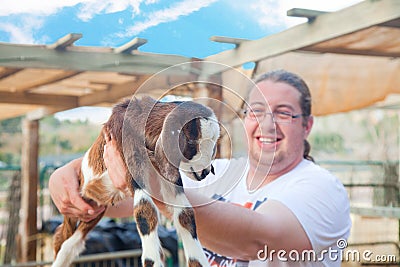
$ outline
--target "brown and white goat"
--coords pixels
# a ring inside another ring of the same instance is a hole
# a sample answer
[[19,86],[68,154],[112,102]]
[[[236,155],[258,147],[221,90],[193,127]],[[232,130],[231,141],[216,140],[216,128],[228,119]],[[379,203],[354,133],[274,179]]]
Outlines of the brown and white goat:
[[[182,239],[186,258],[189,266],[209,266],[197,237],[194,213],[184,193],[179,169],[196,181],[206,177],[210,171],[213,172],[211,162],[215,152],[217,139],[219,138],[219,126],[215,116],[211,109],[193,102],[176,102],[162,103],[148,97],[144,97],[140,100],[135,98],[131,101],[126,101],[115,106],[109,119],[104,125],[100,134],[95,142],[85,155],[82,162],[80,178],[80,189],[83,197],[100,205],[113,205],[124,199],[133,195],[134,201],[134,215],[142,242],[142,266],[163,266],[161,247],[157,232],[159,213],[150,194],[150,179],[158,179],[161,175],[165,180],[159,183],[161,197],[176,204],[172,209],[174,223]],[[56,257],[52,267],[67,267],[84,249],[86,236],[104,215],[104,213],[88,223],[65,216],[63,224],[57,229],[54,238],[54,248]],[[126,163],[128,188],[123,192],[114,187],[108,174],[102,157],[107,136],[112,136],[116,141],[118,151]],[[151,170],[160,175],[151,174]]]

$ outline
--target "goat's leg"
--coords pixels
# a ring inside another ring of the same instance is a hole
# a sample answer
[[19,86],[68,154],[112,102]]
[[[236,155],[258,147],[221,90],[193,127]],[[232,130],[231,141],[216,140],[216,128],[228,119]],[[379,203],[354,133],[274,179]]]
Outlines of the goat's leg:
[[59,226],[57,228],[53,238],[54,257],[56,257],[60,249],[62,244],[75,232],[77,225],[77,219],[72,218],[67,216],[64,216],[64,220],[62,224]]
[[142,243],[142,265],[145,267],[152,267],[150,266],[158,267],[163,266],[163,255],[161,245],[159,239],[157,230],[158,226],[159,216],[158,210],[150,196],[148,196],[144,190],[140,189],[136,189],[134,193],[134,216],[136,220],[138,231],[140,235]]
[[61,248],[58,253],[51,267],[65,267],[69,266],[76,257],[84,250],[85,246],[85,240],[86,236],[97,224],[103,216],[104,212],[100,214],[96,218],[89,222],[80,222],[77,228],[70,237],[61,244]]
[[206,258],[202,247],[197,237],[196,227],[195,220],[194,211],[185,195],[183,191],[177,193],[176,198],[178,205],[173,208],[173,216],[174,224],[177,230],[181,237],[186,258],[188,267],[191,267],[210,266],[210,265]]

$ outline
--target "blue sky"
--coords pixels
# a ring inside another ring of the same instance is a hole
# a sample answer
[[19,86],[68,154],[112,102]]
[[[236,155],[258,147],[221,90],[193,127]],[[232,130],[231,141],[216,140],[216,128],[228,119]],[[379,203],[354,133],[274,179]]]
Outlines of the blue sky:
[[[74,45],[89,46],[100,46],[117,47],[137,37],[148,39],[148,43],[139,48],[140,51],[203,58],[231,48],[234,45],[217,43],[208,40],[212,36],[223,36],[253,40],[282,31],[297,24],[305,22],[305,18],[292,18],[286,16],[286,11],[292,8],[305,8],[326,11],[335,11],[357,3],[362,0],[337,0],[333,1],[313,0],[0,0],[0,42],[27,44],[50,44],[69,33],[83,33],[83,38],[77,41]],[[110,112],[109,108],[101,112],[96,108],[85,107],[55,114],[60,119],[88,119],[95,123],[101,123],[108,119]]]
[[82,33],[83,37],[75,45],[92,46],[104,46],[117,47],[136,37],[148,39],[148,43],[141,47],[141,51],[148,52],[183,55],[190,57],[205,57],[233,47],[232,45],[216,43],[209,40],[210,36],[217,35],[254,40],[286,29],[305,20],[300,18],[291,18],[286,16],[286,11],[291,8],[298,7],[329,11],[334,11],[357,3],[361,0],[339,0],[331,1],[309,0],[171,0],[52,0],[48,1],[38,0],[0,0],[0,42],[22,43],[29,44],[49,44],[54,42],[59,38],[69,33]]

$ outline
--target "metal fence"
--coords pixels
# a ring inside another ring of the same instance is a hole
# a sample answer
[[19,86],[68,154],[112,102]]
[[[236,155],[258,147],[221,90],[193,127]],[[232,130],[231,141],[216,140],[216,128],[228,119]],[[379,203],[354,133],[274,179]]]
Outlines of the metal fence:
[[[132,250],[116,252],[111,252],[82,256],[76,259],[70,267],[137,267],[141,266],[140,258],[141,254],[141,250],[139,249],[137,250]],[[52,262],[49,261],[45,262],[33,262],[21,263],[5,265],[0,265],[0,267],[51,267]],[[167,261],[167,266],[171,266]]]

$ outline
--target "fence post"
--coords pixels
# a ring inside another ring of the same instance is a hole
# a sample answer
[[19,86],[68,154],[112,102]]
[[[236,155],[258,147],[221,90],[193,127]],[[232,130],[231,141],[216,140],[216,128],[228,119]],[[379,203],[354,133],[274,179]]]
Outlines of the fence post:
[[31,120],[25,119],[22,124],[23,142],[22,148],[21,171],[22,178],[21,185],[21,209],[20,226],[21,254],[18,260],[19,261],[23,262],[36,260],[36,245],[37,223],[37,208],[38,172],[38,159],[39,137],[39,120]]
[[6,249],[5,247],[4,263],[7,264],[11,263],[12,259],[16,256],[16,245],[15,238],[18,232],[19,218],[20,205],[21,197],[21,173],[22,172],[18,171],[13,175],[12,180],[8,194],[8,201],[7,205],[8,205],[9,218],[7,230]]

